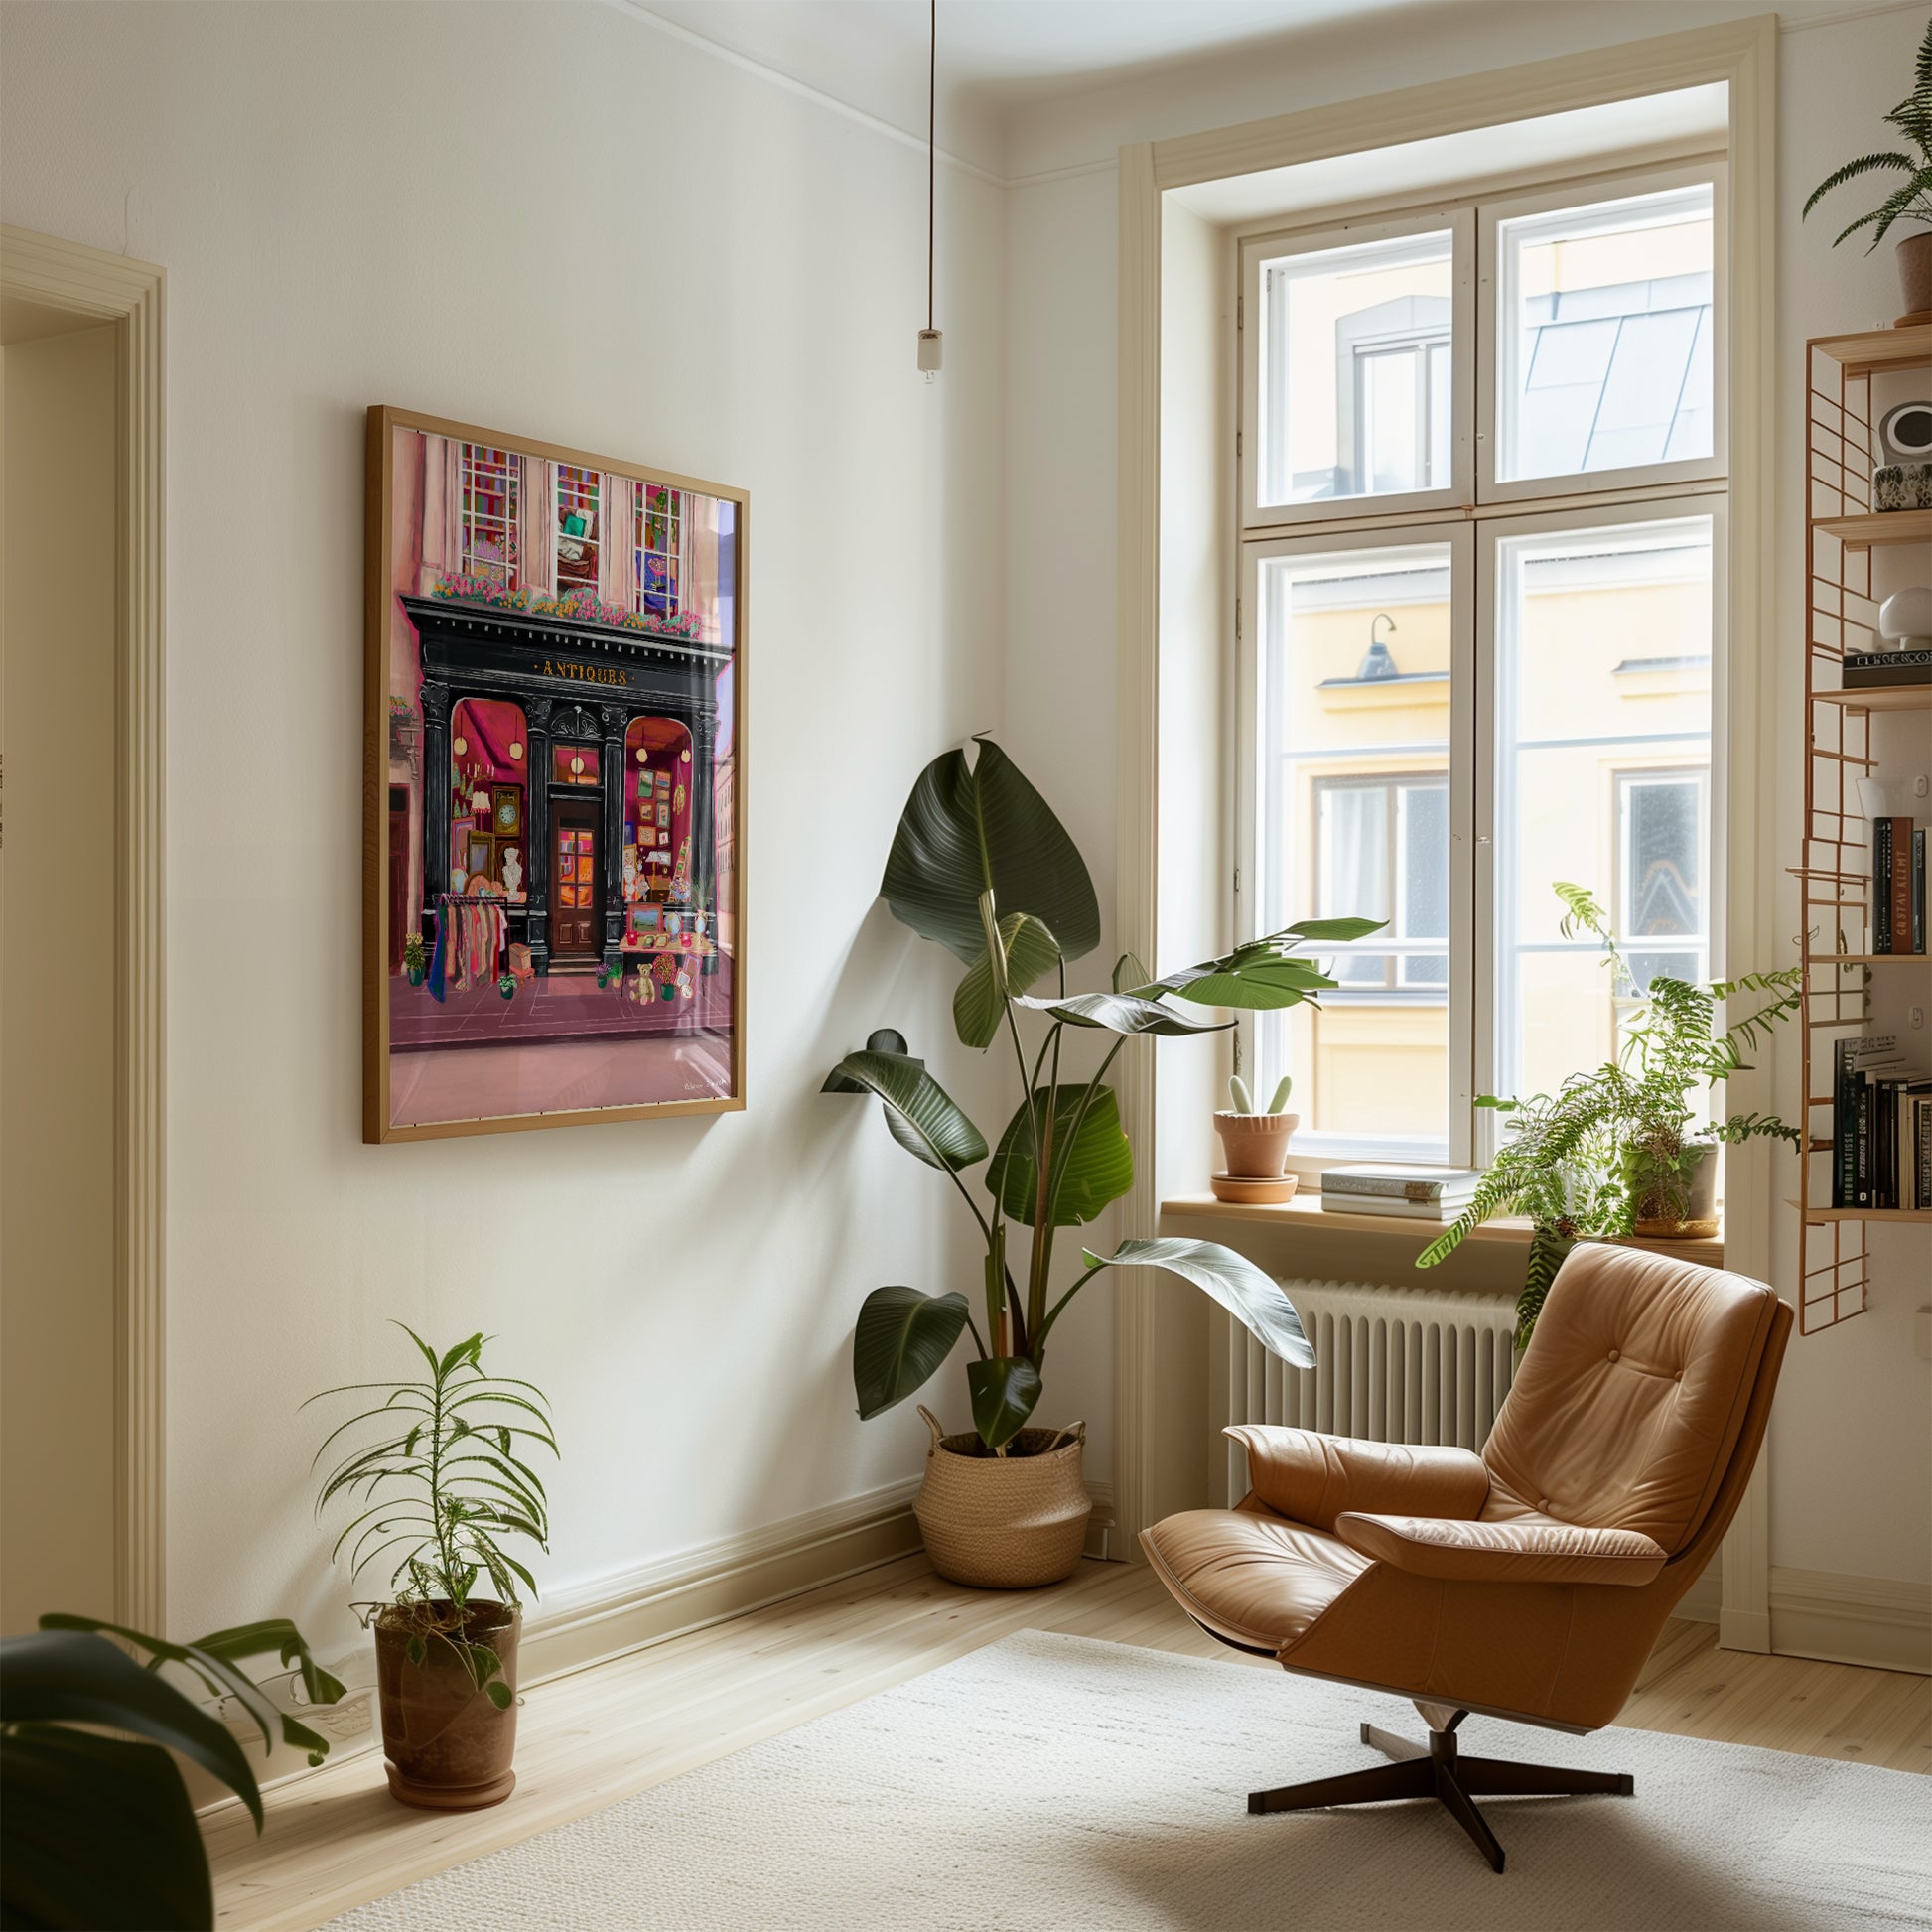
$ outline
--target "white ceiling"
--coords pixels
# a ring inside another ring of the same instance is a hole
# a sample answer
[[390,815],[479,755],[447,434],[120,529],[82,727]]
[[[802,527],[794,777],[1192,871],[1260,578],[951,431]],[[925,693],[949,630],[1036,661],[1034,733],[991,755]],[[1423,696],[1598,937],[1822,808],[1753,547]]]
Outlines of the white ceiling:
[[[1108,79],[1180,56],[1224,51],[1342,19],[1454,0],[937,0],[941,143],[985,165],[998,165],[998,120],[1008,107],[1038,94]],[[925,133],[928,14],[927,0],[629,0],[642,11],[918,137]]]

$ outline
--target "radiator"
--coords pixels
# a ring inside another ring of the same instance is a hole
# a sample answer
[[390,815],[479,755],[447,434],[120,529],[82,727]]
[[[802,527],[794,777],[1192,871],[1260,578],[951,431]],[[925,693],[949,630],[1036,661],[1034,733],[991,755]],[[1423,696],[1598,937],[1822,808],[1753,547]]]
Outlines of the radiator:
[[[1454,1445],[1480,1450],[1511,1383],[1515,1316],[1514,1294],[1481,1295],[1332,1281],[1284,1279],[1281,1284],[1299,1312],[1316,1358],[1314,1369],[1299,1370],[1276,1357],[1238,1323],[1229,1322],[1228,1423],[1275,1424],[1379,1441]],[[1229,1504],[1247,1490],[1245,1451],[1230,1441],[1228,1466]]]

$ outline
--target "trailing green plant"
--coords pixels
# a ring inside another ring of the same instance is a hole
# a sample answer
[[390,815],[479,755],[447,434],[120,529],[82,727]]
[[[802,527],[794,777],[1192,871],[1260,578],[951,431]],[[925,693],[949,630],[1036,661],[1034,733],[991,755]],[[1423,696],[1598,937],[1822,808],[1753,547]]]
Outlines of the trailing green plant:
[[[1613,941],[1603,909],[1587,889],[1561,881],[1553,888],[1566,908],[1560,929],[1567,938],[1586,932],[1599,940],[1615,994],[1645,997],[1614,1057],[1593,1070],[1573,1074],[1553,1093],[1521,1099],[1482,1095],[1475,1104],[1503,1115],[1505,1139],[1460,1216],[1417,1257],[1418,1268],[1445,1261],[1474,1228],[1500,1215],[1523,1215],[1533,1223],[1526,1279],[1518,1307],[1517,1346],[1526,1346],[1556,1270],[1577,1239],[1627,1236],[1638,1219],[1681,1217],[1695,1167],[1714,1145],[1774,1137],[1798,1146],[1798,1132],[1774,1116],[1741,1112],[1706,1125],[1692,1100],[1749,1066],[1742,1056],[1799,1008],[1801,969],[1791,968],[1699,986],[1659,974],[1643,990]],[[1760,1002],[1718,1033],[1719,1006],[1744,995]]]
[[1872,230],[1867,252],[1875,248],[1893,224],[1903,219],[1932,227],[1932,19],[1928,21],[1916,58],[1913,92],[1882,117],[1905,138],[1903,148],[1870,152],[1858,157],[1833,172],[1813,191],[1802,211],[1806,217],[1824,196],[1857,178],[1873,173],[1903,175],[1903,181],[1889,192],[1877,207],[1847,225],[1834,239],[1834,247],[1867,226]]
[[329,1740],[274,1705],[240,1664],[268,1653],[299,1673],[309,1703],[331,1705],[344,1696],[343,1684],[318,1664],[293,1622],[273,1618],[178,1644],[95,1618],[48,1613],[35,1633],[0,1640],[0,1924],[8,1928],[207,1928],[214,1922],[212,1890],[205,1845],[174,1752],[198,1764],[241,1798],[260,1833],[264,1815],[257,1781],[240,1742],[220,1719],[159,1673],[170,1664],[199,1683],[209,1698],[232,1700],[261,1731],[265,1755],[278,1735],[322,1763]]
[[[1228,1083],[1232,1109],[1236,1114],[1249,1115],[1253,1113],[1252,1095],[1244,1079],[1238,1075],[1231,1075]],[[1265,1112],[1271,1115],[1280,1115],[1285,1111],[1292,1092],[1293,1082],[1291,1075],[1283,1075]]]
[[[479,1608],[518,1605],[517,1585],[537,1594],[532,1573],[505,1548],[506,1540],[523,1539],[548,1552],[547,1504],[543,1483],[525,1457],[532,1443],[558,1455],[546,1398],[531,1382],[488,1376],[480,1360],[487,1338],[479,1332],[439,1353],[404,1323],[397,1323],[423,1357],[428,1374],[418,1381],[349,1384],[323,1392],[309,1401],[380,1392],[383,1399],[333,1430],[316,1454],[314,1467],[342,1437],[360,1431],[324,1479],[317,1501],[318,1515],[341,1493],[363,1505],[340,1533],[331,1555],[346,1554],[352,1577],[387,1559],[390,1601],[365,1606],[367,1617],[406,1627],[408,1661],[421,1665],[431,1642],[446,1644],[463,1659],[476,1685],[501,1710],[513,1702],[496,1651],[467,1635]],[[486,1583],[494,1597],[476,1597],[478,1582]]]
[[[1275,1009],[1299,1004],[1335,985],[1300,949],[1356,939],[1380,928],[1370,919],[1310,920],[1158,979],[1129,954],[1117,961],[1107,991],[1068,994],[1065,967],[1099,943],[1098,905],[1084,862],[1050,807],[992,740],[934,759],[915,782],[893,840],[881,891],[896,917],[946,948],[967,968],[952,1000],[956,1035],[970,1048],[1008,1042],[1023,1099],[993,1145],[893,1032],[882,1031],[832,1070],[825,1091],[876,1094],[894,1140],[947,1178],[971,1214],[984,1244],[979,1322],[965,1295],[887,1285],[867,1296],[855,1327],[853,1369],[860,1416],[872,1418],[915,1393],[967,1333],[975,1353],[966,1371],[975,1426],[985,1452],[1004,1454],[1037,1404],[1049,1336],[1074,1298],[1107,1269],[1159,1266],[1200,1287],[1284,1359],[1308,1367],[1314,1359],[1295,1311],[1275,1280],[1215,1242],[1130,1238],[1105,1257],[1081,1248],[1082,1270],[1054,1292],[1056,1231],[1091,1222],[1133,1185],[1133,1156],[1106,1073],[1132,1039],[1215,1034],[1234,1023],[1185,1012],[1184,1007]],[[1071,1076],[1062,1055],[1094,1033],[1114,1036],[1087,1077]],[[984,1163],[979,1194],[964,1176]],[[1056,989],[1043,998],[1029,991],[1045,979]]]

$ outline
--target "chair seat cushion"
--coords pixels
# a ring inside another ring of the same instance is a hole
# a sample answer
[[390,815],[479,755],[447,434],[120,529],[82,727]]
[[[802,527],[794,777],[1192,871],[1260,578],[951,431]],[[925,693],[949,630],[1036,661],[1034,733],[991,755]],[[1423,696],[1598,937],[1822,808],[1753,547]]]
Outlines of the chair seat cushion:
[[1167,1518],[1142,1534],[1141,1542],[1154,1568],[1189,1614],[1212,1631],[1236,1644],[1273,1654],[1300,1638],[1371,1562],[1321,1530],[1250,1508],[1189,1510]]

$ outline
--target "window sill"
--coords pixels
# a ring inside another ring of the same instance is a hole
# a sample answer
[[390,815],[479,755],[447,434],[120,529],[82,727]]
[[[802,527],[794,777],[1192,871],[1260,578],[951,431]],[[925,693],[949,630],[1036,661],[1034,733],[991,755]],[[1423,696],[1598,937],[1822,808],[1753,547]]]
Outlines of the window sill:
[[[1275,1226],[1278,1230],[1376,1239],[1400,1239],[1422,1250],[1451,1223],[1418,1217],[1325,1211],[1317,1198],[1299,1197],[1284,1203],[1227,1203],[1207,1194],[1174,1196],[1162,1202],[1162,1217],[1244,1222]],[[1713,1238],[1670,1240],[1629,1236],[1617,1244],[1721,1269],[1724,1265],[1723,1233]],[[1533,1228],[1527,1219],[1507,1218],[1484,1223],[1465,1237],[1467,1242],[1527,1245]]]

